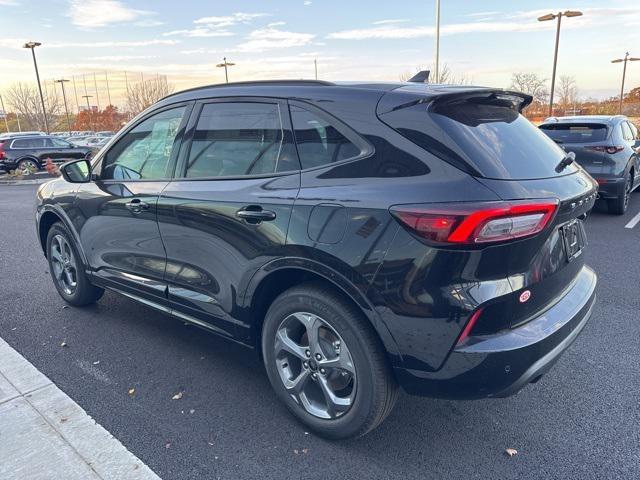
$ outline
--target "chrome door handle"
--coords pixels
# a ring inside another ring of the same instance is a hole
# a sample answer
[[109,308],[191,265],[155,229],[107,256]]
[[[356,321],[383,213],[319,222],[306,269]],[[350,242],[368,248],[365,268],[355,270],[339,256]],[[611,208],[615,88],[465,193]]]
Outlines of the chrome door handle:
[[149,210],[149,204],[138,199],[134,199],[129,202],[125,204],[126,208],[132,212],[133,213],[140,213],[145,210]]
[[264,221],[273,221],[276,217],[276,213],[272,211],[267,210],[263,210],[261,206],[250,205],[236,212],[236,214],[238,217],[248,221],[250,223],[258,223]]

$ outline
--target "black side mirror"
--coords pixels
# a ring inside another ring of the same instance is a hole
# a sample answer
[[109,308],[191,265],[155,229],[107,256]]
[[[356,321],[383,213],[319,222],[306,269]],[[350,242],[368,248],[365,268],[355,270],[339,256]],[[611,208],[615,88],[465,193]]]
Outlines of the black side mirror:
[[65,180],[70,183],[88,183],[91,179],[91,166],[89,161],[85,159],[81,159],[64,163],[60,169],[62,175]]

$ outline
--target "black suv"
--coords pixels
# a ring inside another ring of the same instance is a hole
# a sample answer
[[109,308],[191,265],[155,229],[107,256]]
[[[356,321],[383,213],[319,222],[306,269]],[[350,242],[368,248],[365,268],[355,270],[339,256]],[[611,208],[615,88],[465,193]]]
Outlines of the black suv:
[[640,186],[640,138],[637,127],[624,116],[592,116],[550,117],[540,126],[543,132],[559,144],[568,152],[573,152],[577,162],[595,178],[599,185],[599,196],[607,201],[609,212],[617,214],[624,214],[628,207],[632,191]]
[[23,169],[27,167],[33,170],[38,170],[44,167],[46,160],[50,158],[55,163],[62,163],[69,160],[91,158],[91,148],[79,147],[59,138],[41,135],[33,136],[27,136],[15,135],[0,139],[0,170],[10,171],[16,169]]
[[57,292],[72,306],[95,302],[108,289],[252,348],[260,354],[275,393],[306,426],[331,439],[363,435],[384,420],[395,403],[398,384],[410,393],[444,398],[463,399],[509,396],[544,374],[587,324],[595,297],[596,274],[584,264],[585,231],[582,223],[595,202],[597,185],[583,169],[567,160],[566,153],[519,113],[532,99],[521,93],[478,87],[453,87],[405,84],[338,84],[297,80],[204,87],[170,95],[134,119],[92,162],[78,161],[63,166],[63,178],[42,185],[37,194],[37,229]]

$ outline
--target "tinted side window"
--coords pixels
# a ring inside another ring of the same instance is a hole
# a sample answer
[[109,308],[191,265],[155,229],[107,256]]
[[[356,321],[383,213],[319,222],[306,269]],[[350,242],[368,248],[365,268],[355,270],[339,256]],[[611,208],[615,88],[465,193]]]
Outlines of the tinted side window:
[[297,106],[290,106],[293,127],[301,165],[303,169],[315,167],[348,159],[360,155],[361,150],[327,121],[310,111]]
[[45,145],[45,139],[29,138],[24,139],[19,139],[14,141],[11,148],[43,148]]
[[628,124],[631,129],[634,141],[636,139],[638,139],[638,130],[634,124],[630,122],[628,122]]
[[27,140],[23,140],[19,139],[18,140],[14,140],[11,145],[11,148],[27,148]]
[[55,138],[53,138],[49,140],[52,142],[54,147],[59,148],[70,148],[70,147],[69,143],[63,140]]
[[211,103],[203,106],[192,142],[187,165],[186,178],[205,178],[210,177],[256,175],[295,170],[299,168],[293,145],[288,141],[283,126],[280,106],[276,103],[231,102],[227,103]]
[[170,167],[172,154],[177,147],[177,135],[186,107],[179,107],[163,111],[143,121],[123,136],[104,156],[101,176],[102,180],[115,179],[121,180],[132,179],[165,179],[171,176]]
[[622,122],[620,125],[622,129],[622,136],[624,140],[631,141],[635,138],[634,137],[629,126],[626,122]]

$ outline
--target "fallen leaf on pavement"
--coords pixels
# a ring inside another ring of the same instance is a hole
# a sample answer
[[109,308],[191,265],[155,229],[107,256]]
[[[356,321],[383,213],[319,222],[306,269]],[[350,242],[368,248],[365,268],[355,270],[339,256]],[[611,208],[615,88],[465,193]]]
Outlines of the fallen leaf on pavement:
[[62,347],[66,347],[68,346],[66,342],[64,341],[59,345]]
[[68,305],[64,305],[63,304],[62,309],[67,309],[70,307]]
[[190,409],[189,413],[191,414],[195,413],[195,409]]
[[300,453],[299,452],[298,449],[295,449],[293,450],[296,455]]
[[302,453],[305,454],[307,454],[309,450],[307,448],[303,448],[305,449],[302,449]]
[[168,449],[171,447],[171,443],[166,443],[165,448]]
[[97,365],[101,362],[99,361],[95,361],[91,363],[94,365]]
[[66,417],[62,417],[60,421],[62,423],[64,423],[68,421],[68,418]]
[[214,446],[214,443],[210,442],[207,442],[209,446]]
[[131,388],[128,390],[128,394],[131,396],[133,396],[135,393],[135,388]]
[[175,394],[172,398],[172,400],[178,400],[182,398],[183,397],[183,393],[184,392],[180,391],[179,392]]
[[507,448],[505,451],[506,454],[510,457],[512,457],[518,454],[518,451],[515,449],[511,448]]

